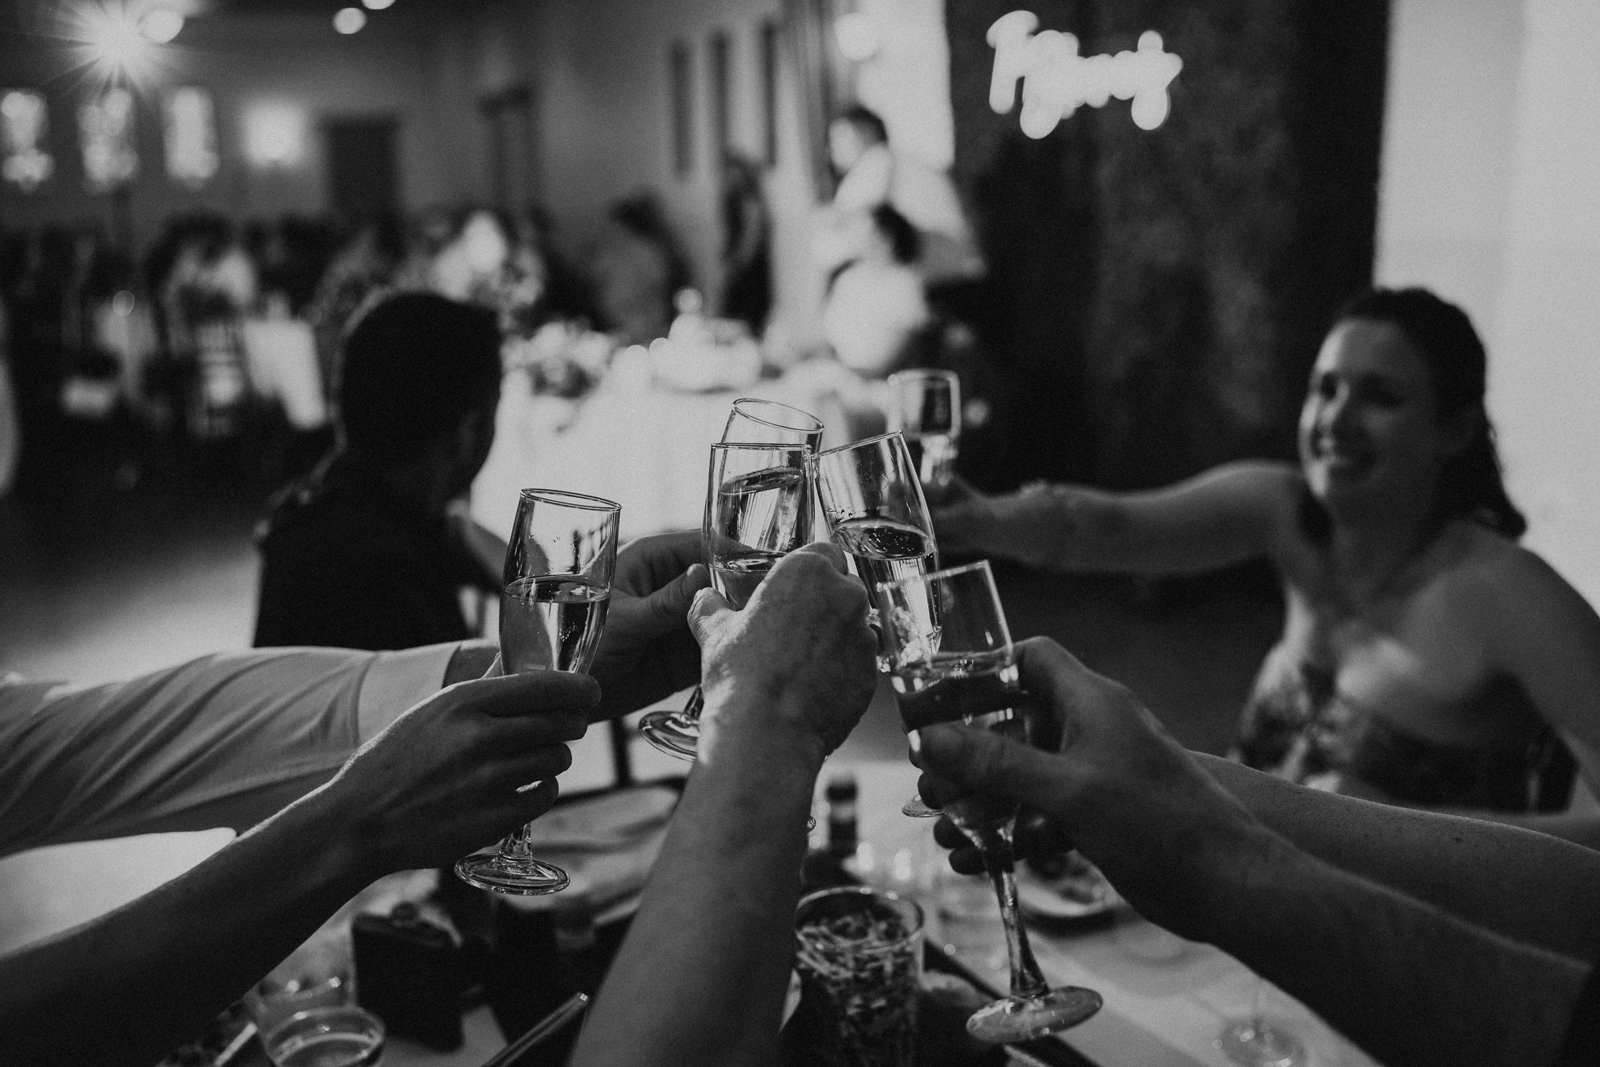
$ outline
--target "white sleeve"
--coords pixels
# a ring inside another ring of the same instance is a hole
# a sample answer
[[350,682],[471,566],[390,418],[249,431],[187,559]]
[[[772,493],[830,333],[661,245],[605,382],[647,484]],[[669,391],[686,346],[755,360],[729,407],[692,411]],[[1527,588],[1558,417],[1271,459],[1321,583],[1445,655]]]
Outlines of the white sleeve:
[[43,845],[166,830],[228,826],[244,829],[330,777],[359,744],[421,698],[438,689],[454,644],[392,654],[307,648],[259,650],[210,656],[124,682],[81,688],[26,682],[0,683],[0,855]]

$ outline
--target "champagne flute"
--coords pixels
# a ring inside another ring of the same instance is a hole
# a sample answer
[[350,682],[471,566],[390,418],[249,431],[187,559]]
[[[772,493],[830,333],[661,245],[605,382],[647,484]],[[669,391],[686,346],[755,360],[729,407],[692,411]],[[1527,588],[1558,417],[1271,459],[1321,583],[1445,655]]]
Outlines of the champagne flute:
[[[1023,698],[1015,652],[988,562],[982,562],[883,583],[877,587],[884,619],[881,631],[903,724],[915,748],[921,728],[957,721],[1027,743],[1029,723],[1017,706]],[[1012,829],[1019,805],[989,797],[969,796],[951,803],[945,811],[980,851],[1000,905],[1010,963],[1010,995],[979,1009],[967,1021],[968,1032],[985,1042],[1006,1043],[1032,1039],[1077,1025],[1097,1012],[1103,1003],[1096,991],[1078,987],[1051,988],[1039,968],[1019,919],[1013,870]]]
[[[713,587],[737,610],[742,609],[772,566],[785,555],[811,540],[811,482],[808,469],[812,453],[809,445],[774,443],[717,443],[711,449],[707,501],[702,536]],[[641,731],[656,747],[682,758],[695,759],[700,734],[699,721],[700,702],[697,695],[682,712],[653,712],[641,721]]]
[[936,499],[943,496],[949,488],[957,455],[961,423],[959,376],[950,371],[923,369],[903,371],[889,375],[888,429],[902,431],[913,465],[927,494]]
[[[597,497],[548,489],[526,489],[521,492],[504,566],[499,633],[503,668],[510,674],[544,669],[586,673],[597,651],[610,599],[618,539],[620,505]],[[562,869],[533,857],[529,841],[530,826],[522,826],[502,841],[498,851],[470,856],[456,863],[456,874],[471,885],[513,895],[540,895],[562,891],[570,882]]]
[[[832,541],[849,554],[857,572],[876,599],[878,583],[923,574],[937,566],[936,544],[916,470],[902,433],[894,432],[819,454],[816,461],[817,490]],[[915,795],[901,809],[910,817],[935,817],[942,813]],[[872,611],[874,625],[880,625],[879,669],[890,669],[882,641],[881,618],[876,606]]]

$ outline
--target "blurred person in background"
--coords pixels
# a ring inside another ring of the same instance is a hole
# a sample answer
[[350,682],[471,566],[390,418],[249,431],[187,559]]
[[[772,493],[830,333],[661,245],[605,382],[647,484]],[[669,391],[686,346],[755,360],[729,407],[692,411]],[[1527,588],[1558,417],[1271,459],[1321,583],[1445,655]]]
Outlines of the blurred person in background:
[[428,266],[427,288],[449,299],[495,307],[500,307],[511,250],[510,229],[497,211],[471,205],[452,212],[448,236],[438,248]]
[[337,252],[322,273],[305,314],[313,330],[323,382],[330,388],[335,379],[339,340],[347,328],[353,315],[377,292],[391,285],[406,253],[403,222],[392,213],[380,213],[359,227],[355,234]]
[[906,362],[917,335],[932,322],[921,275],[912,267],[921,245],[917,230],[892,207],[882,204],[851,218],[857,252],[837,269],[830,282],[823,310],[823,335],[842,364],[865,378],[883,378]]
[[721,200],[723,231],[721,317],[745,322],[753,337],[761,338],[772,306],[771,253],[771,219],[762,190],[760,168],[751,159],[730,151],[723,158]]
[[1386,803],[1467,811],[1600,847],[1598,822],[1573,809],[1574,756],[1590,793],[1600,793],[1600,617],[1546,562],[1516,543],[1527,524],[1506,494],[1484,401],[1487,355],[1466,314],[1425,290],[1372,290],[1338,312],[1313,369],[1299,424],[1300,465],[1255,461],[1228,464],[1166,489],[1121,494],[1074,486],[1048,486],[995,497],[971,492],[932,513],[942,549],[1006,557],[1053,570],[1159,574],[1192,573],[1266,556],[1278,570],[1287,604],[1283,634],[1263,662],[1241,720],[1234,754],[1249,765],[1294,781]]
[[589,256],[588,270],[595,283],[597,304],[606,328],[618,333],[623,344],[646,344],[667,334],[673,317],[675,293],[691,284],[688,267],[656,196],[646,191],[612,204],[604,233]]
[[500,333],[494,312],[429,293],[405,292],[383,297],[355,320],[342,344],[336,448],[311,475],[281,492],[273,501],[257,541],[262,560],[255,645],[314,645],[366,649],[397,649],[472,637],[459,592],[463,587],[498,596],[505,543],[473,522],[460,502],[484,462],[493,441],[502,372]]

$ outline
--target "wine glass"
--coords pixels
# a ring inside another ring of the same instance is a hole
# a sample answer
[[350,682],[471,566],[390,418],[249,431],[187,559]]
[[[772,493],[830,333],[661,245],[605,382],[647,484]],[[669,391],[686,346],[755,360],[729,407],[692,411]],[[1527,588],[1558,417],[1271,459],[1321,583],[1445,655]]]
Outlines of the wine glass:
[[944,370],[920,369],[897,372],[888,377],[889,398],[887,408],[888,429],[902,431],[913,464],[928,495],[936,499],[944,495],[950,486],[961,427],[960,384],[957,374]]
[[[702,536],[713,587],[737,610],[743,607],[771,567],[787,553],[807,543],[811,537],[811,483],[808,467],[812,452],[810,445],[786,443],[717,443],[711,449],[707,499]],[[641,721],[640,730],[655,747],[685,759],[695,759],[700,732],[699,717],[701,705],[698,690],[683,712],[653,712]]]
[[[921,728],[940,723],[959,722],[1027,743],[1029,723],[1017,706],[1024,696],[1007,624],[987,560],[879,584],[877,598],[884,616],[881,632],[902,721],[915,748]],[[1103,1001],[1096,991],[1078,987],[1051,988],[1038,967],[1019,919],[1013,870],[1012,829],[1019,805],[989,797],[969,796],[949,804],[945,811],[979,850],[998,897],[1010,963],[1010,995],[979,1009],[967,1021],[968,1032],[985,1042],[1006,1043],[1032,1039],[1077,1025],[1098,1011]]]
[[[894,432],[819,454],[816,461],[817,492],[832,541],[849,554],[857,572],[875,598],[878,583],[924,573],[937,566],[936,543],[914,463],[902,433]],[[942,813],[914,795],[901,810],[910,817],[935,817]],[[889,670],[880,632],[879,670]],[[876,606],[872,611],[874,625],[881,623]]]
[[[525,489],[521,492],[504,566],[499,630],[502,668],[508,673],[548,670],[587,672],[598,647],[611,595],[621,510],[619,504],[596,497],[548,489]],[[568,876],[560,868],[532,857],[528,826],[522,826],[504,839],[496,853],[472,855],[456,863],[456,874],[471,885],[505,894],[536,895],[558,892],[568,886]]]

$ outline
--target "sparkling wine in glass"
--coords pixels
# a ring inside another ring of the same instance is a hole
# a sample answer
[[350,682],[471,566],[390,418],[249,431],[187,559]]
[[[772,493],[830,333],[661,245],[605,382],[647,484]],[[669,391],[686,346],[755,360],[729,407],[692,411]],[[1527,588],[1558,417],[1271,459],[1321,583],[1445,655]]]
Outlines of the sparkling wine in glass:
[[[857,573],[875,597],[879,583],[925,574],[937,567],[936,544],[915,464],[902,433],[894,432],[819,454],[816,461],[817,492],[832,541],[849,555]],[[929,806],[916,794],[901,809],[908,817],[937,817],[941,811]],[[887,671],[889,664],[880,638],[879,669]],[[873,623],[880,623],[880,608],[872,608]]]
[[[707,501],[702,537],[713,588],[727,599],[734,610],[742,609],[776,561],[811,540],[811,481],[808,468],[812,453],[810,445],[773,443],[718,443],[711,448]],[[641,721],[641,731],[655,746],[681,758],[694,759],[699,744],[699,693],[682,712],[653,712]]]
[[1262,1015],[1260,1003],[1265,982],[1258,977],[1253,998],[1254,1002],[1250,1016],[1244,1019],[1234,1018],[1227,1021],[1222,1032],[1216,1040],[1216,1046],[1234,1063],[1249,1067],[1298,1067],[1306,1063],[1303,1046],[1294,1035],[1271,1025]]
[[[920,730],[935,724],[958,722],[1028,743],[1028,722],[1018,706],[1024,696],[1007,624],[987,561],[881,584],[878,598],[884,617],[882,632],[902,722],[915,747]],[[999,901],[1010,963],[1010,995],[977,1010],[966,1023],[970,1034],[995,1044],[1027,1040],[1077,1025],[1097,1012],[1103,1003],[1098,992],[1078,987],[1051,988],[1039,968],[1019,919],[1013,868],[1012,832],[1017,804],[972,795],[950,803],[944,811],[980,851]]]
[[888,377],[889,398],[887,410],[888,428],[903,433],[912,463],[927,494],[936,500],[948,490],[957,456],[961,426],[960,389],[959,378],[955,373],[943,370],[920,369],[899,372]]
[[[524,489],[520,497],[505,561],[500,619],[501,664],[507,673],[547,670],[586,672],[597,651],[611,594],[621,509],[616,503],[592,496],[547,489]],[[455,864],[457,876],[478,887],[512,895],[538,895],[559,892],[570,883],[564,870],[532,856],[528,825],[506,837],[496,852],[468,857]]]

